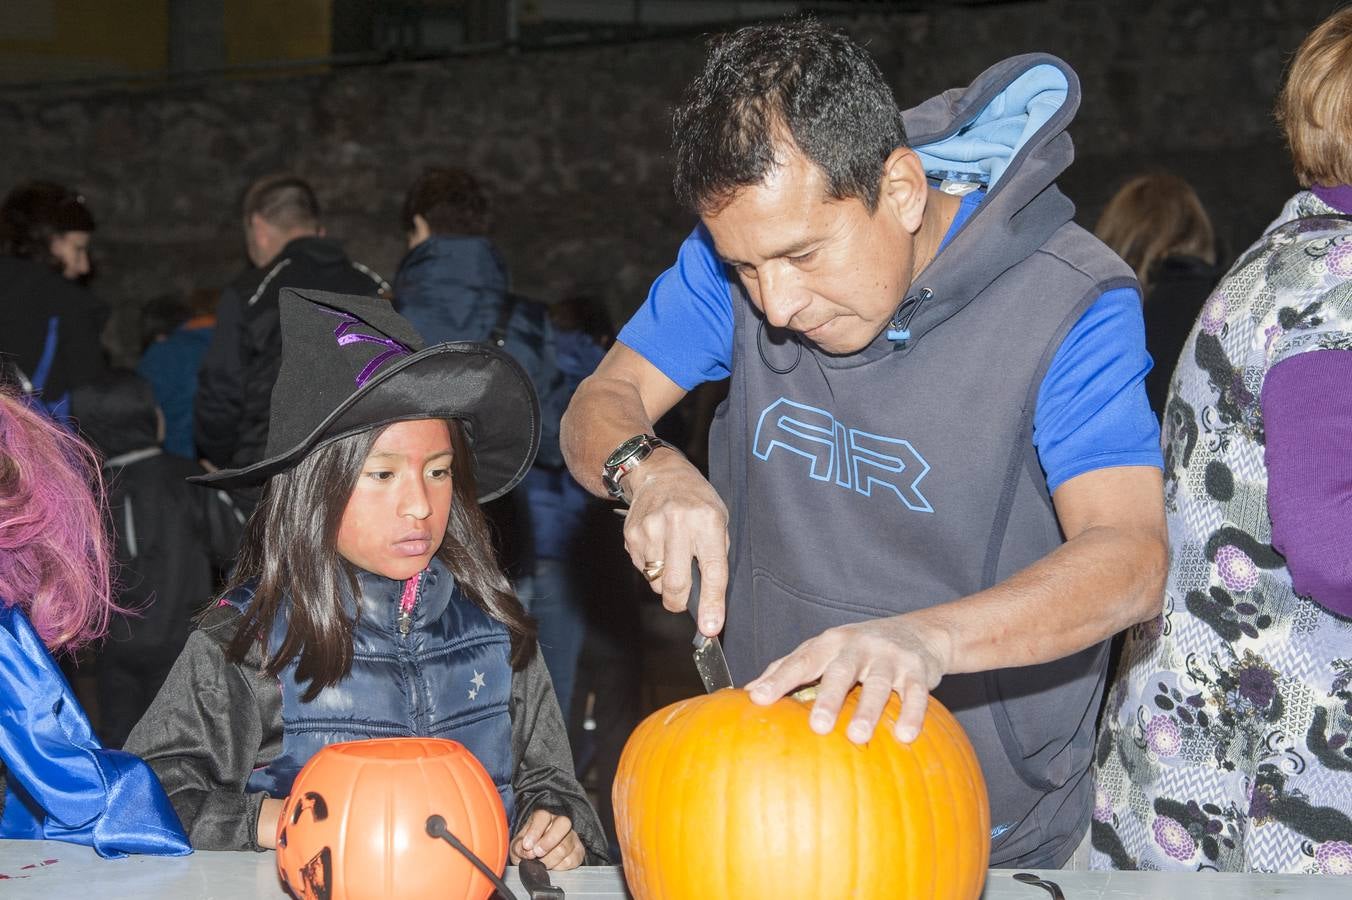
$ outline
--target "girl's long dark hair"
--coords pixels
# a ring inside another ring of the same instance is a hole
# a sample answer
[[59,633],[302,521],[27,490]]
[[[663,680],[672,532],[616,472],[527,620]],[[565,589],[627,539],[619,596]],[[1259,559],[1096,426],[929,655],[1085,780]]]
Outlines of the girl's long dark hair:
[[[265,652],[264,674],[275,677],[297,656],[296,682],[309,682],[302,699],[310,702],[323,688],[337,684],[351,670],[354,623],[343,606],[344,594],[356,596],[356,569],[337,552],[337,537],[344,511],[370,451],[384,427],[341,438],[308,454],[296,467],[272,477],[246,527],[236,570],[227,591],[257,578],[255,594],[227,651],[227,659],[242,661],[255,642],[269,635],[286,596],[292,598],[285,636],[275,655]],[[488,526],[477,501],[473,454],[459,422],[447,419],[453,450],[453,501],[445,537],[435,555],[449,567],[462,591],[486,614],[505,625],[511,636],[510,662],[515,670],[525,665],[536,651],[536,626],[515,595],[493,552]]]

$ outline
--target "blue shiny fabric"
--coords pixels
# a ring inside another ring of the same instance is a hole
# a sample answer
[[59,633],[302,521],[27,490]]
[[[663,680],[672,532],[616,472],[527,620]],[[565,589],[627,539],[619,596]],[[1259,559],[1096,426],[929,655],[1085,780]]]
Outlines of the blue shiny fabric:
[[7,772],[4,806],[0,821],[0,838],[60,840],[92,847],[102,858],[120,858],[130,854],[180,856],[193,851],[176,814],[155,775],[143,761],[128,753],[102,748],[67,682],[21,611],[0,601],[0,758]]

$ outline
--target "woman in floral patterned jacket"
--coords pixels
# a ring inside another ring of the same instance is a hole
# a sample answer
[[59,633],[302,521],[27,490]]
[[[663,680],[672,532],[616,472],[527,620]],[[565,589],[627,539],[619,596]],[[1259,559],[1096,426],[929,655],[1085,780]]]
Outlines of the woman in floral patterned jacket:
[[1092,825],[1093,863],[1098,868],[1352,873],[1352,470],[1352,119],[1352,8],[1343,8],[1308,35],[1293,62],[1278,107],[1303,190],[1222,280],[1203,308],[1172,379],[1164,418],[1165,484],[1172,555],[1163,616],[1129,630],[1121,669],[1110,693],[1098,750],[1097,801]]

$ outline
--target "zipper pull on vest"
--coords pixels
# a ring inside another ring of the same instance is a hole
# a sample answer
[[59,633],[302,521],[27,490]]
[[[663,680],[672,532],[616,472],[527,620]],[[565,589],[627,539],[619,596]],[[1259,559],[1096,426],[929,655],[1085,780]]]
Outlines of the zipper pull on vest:
[[412,611],[416,602],[418,585],[421,578],[421,572],[406,581],[402,591],[400,602],[400,611],[396,621],[397,628],[401,636],[407,637],[411,633],[412,625]]
[[898,345],[898,349],[905,346],[911,337],[909,326],[912,319],[922,303],[933,296],[933,291],[928,288],[922,288],[917,294],[906,298],[897,309],[889,323],[886,333],[887,339]]

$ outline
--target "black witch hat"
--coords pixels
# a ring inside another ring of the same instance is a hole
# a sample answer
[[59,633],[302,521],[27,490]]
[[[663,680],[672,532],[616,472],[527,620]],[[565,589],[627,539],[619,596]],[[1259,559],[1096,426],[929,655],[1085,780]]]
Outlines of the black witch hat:
[[340,438],[392,422],[429,418],[453,418],[462,422],[474,452],[479,501],[486,502],[504,494],[521,481],[535,457],[540,437],[539,403],[526,373],[512,357],[492,346],[470,342],[442,343],[427,348],[415,329],[383,299],[290,288],[279,295],[282,360],[272,395],[266,458],[247,467],[220,471],[190,480],[220,488],[253,486],[297,464],[308,452]]

